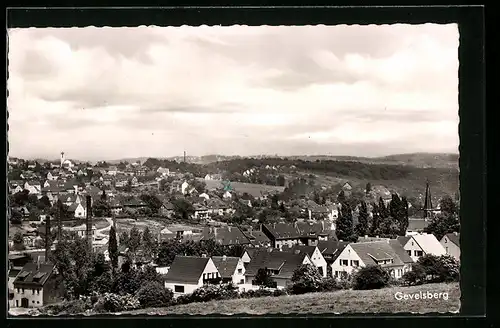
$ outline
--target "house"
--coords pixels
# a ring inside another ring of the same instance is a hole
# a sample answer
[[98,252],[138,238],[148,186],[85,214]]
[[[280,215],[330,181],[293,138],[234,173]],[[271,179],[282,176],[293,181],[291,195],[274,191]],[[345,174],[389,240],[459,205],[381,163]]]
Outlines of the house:
[[143,208],[147,207],[147,204],[141,200],[140,199],[132,198],[129,200],[124,202],[123,207],[125,209],[127,208],[132,209],[136,209]]
[[[87,228],[86,224],[84,224],[74,227],[63,227],[63,230],[76,233],[78,237],[83,238],[85,238],[87,235]],[[93,243],[96,239],[96,227],[94,224],[91,228],[91,231]]]
[[222,197],[224,199],[231,199],[232,197],[232,195],[230,191],[225,191]]
[[273,248],[280,248],[286,245],[290,247],[297,244],[304,245],[316,245],[319,240],[336,240],[333,224],[326,221],[320,221],[318,222],[306,222],[284,223],[277,223],[269,225],[261,225],[261,231],[271,240]]
[[241,245],[250,245],[251,243],[250,241],[242,231],[240,228],[232,226],[227,226],[223,227],[206,227],[203,229],[202,236],[203,236],[202,240],[213,240],[217,243],[224,246]]
[[406,235],[413,235],[422,233],[427,226],[429,225],[429,221],[419,218],[409,218],[409,223],[406,231]]
[[428,254],[432,254],[438,256],[446,254],[445,248],[441,244],[436,238],[433,234],[420,233],[422,234],[418,234],[409,236],[399,237],[397,239],[411,258],[416,262],[421,256]]
[[257,252],[258,248],[248,247],[247,246],[244,250],[242,255],[241,256],[242,262],[244,263],[245,269],[251,260],[254,255],[255,252]]
[[169,176],[170,172],[171,171],[167,168],[164,168],[160,167],[157,169],[157,173],[158,173],[162,176]]
[[317,246],[296,245],[286,250],[284,247],[283,251],[287,251],[292,252],[298,254],[303,253],[308,255],[313,265],[317,267],[323,277],[327,277],[327,263],[320,250]]
[[10,188],[10,192],[11,194],[15,194],[23,191],[24,190],[23,187],[22,187],[18,185],[14,187],[12,187]]
[[457,261],[460,261],[460,233],[455,232],[453,233],[449,233],[444,236],[443,237],[440,242],[441,244],[445,249],[446,254],[449,255],[453,256]]
[[106,173],[111,176],[115,176],[118,172],[118,170],[116,166],[111,166],[107,169]]
[[9,297],[8,295],[9,303],[9,307],[15,307],[14,296],[14,282],[17,276],[21,271],[25,264],[31,262],[31,257],[27,254],[8,254],[8,289]]
[[329,240],[327,241],[318,241],[318,245],[317,246],[326,262],[329,264],[331,264],[336,260],[343,250],[349,243],[348,242],[338,241],[333,241]]
[[304,264],[312,264],[307,254],[303,253],[281,252],[283,251],[268,249],[257,249],[253,254],[250,261],[247,265],[245,275],[247,283],[251,283],[252,287],[258,285],[255,279],[259,269],[265,269],[270,275],[275,284],[273,288],[282,289],[291,284],[291,281],[294,271]]
[[331,265],[333,277],[339,279],[355,272],[360,268],[372,265],[379,265],[383,268],[388,270],[392,277],[398,279],[402,277],[404,273],[411,271],[413,261],[405,252],[397,240],[380,241],[355,243],[348,244]]
[[309,201],[308,204],[307,212],[308,214],[309,220],[322,220],[327,219],[332,221],[338,219],[338,215],[339,213],[338,209],[336,205],[326,206],[322,206],[317,204],[312,201]]
[[72,213],[73,217],[77,218],[78,219],[82,219],[86,217],[86,206],[85,206],[81,203],[77,203],[75,202],[68,207],[68,212],[71,213]]
[[186,195],[188,193],[188,189],[189,185],[188,182],[184,181],[181,185],[181,190],[182,194]]
[[210,196],[206,193],[201,193],[198,197],[203,199],[205,200],[209,200],[210,198]]
[[353,187],[352,186],[349,182],[345,182],[342,186],[342,190],[346,193],[348,193],[352,192]]
[[122,213],[123,209],[123,207],[118,200],[115,199],[111,199],[109,203],[111,211],[111,213],[115,215],[119,215]]
[[245,269],[244,264],[241,258],[237,257],[217,256],[212,256],[212,259],[217,269],[221,276],[223,283],[227,283],[231,282],[235,285],[245,284]]
[[78,204],[82,203],[82,199],[80,195],[73,193],[69,193],[71,194],[60,194],[58,197],[59,200],[64,204],[68,206],[70,206],[76,203],[77,204]]
[[271,247],[272,245],[271,241],[264,232],[257,230],[254,230],[250,231],[245,231],[244,233],[246,237],[250,240],[251,244],[255,247]]
[[176,255],[165,277],[165,288],[172,289],[175,298],[181,295],[191,293],[198,288],[206,284],[214,283],[221,279],[221,275],[211,258],[204,256],[200,257],[188,256],[182,256]]
[[25,264],[22,269],[16,277],[13,283],[13,298],[12,302],[15,307],[32,308],[37,307],[41,307],[58,300],[55,294],[56,289],[54,283],[54,265],[47,263],[36,263],[30,262]]
[[138,178],[135,176],[130,180],[131,182],[131,186],[133,187],[137,187],[139,184]]
[[219,174],[208,174],[203,178],[206,180],[216,181],[220,181],[222,180],[222,176]]
[[173,216],[175,212],[175,208],[173,204],[169,201],[164,201],[166,202],[163,202],[161,207],[160,209],[160,213],[163,217],[164,216],[170,217]]
[[29,194],[34,194],[36,195],[41,193],[41,189],[42,189],[40,182],[34,181],[26,181],[24,185],[24,189],[29,191]]

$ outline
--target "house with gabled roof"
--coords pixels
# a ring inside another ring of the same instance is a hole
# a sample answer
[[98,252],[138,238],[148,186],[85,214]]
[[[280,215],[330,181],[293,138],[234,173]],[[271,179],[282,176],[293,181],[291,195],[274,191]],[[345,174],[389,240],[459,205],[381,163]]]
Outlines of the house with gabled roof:
[[415,262],[422,256],[428,254],[432,254],[438,256],[447,254],[446,253],[445,249],[442,245],[436,238],[433,234],[421,233],[420,234],[410,235],[412,236],[398,237],[397,239],[403,247],[407,253]]
[[25,264],[16,277],[13,283],[13,303],[15,307],[33,308],[37,307],[41,307],[57,300],[55,293],[56,289],[54,285],[54,265],[49,263],[36,263],[30,262]]
[[456,232],[452,232],[454,233],[448,233],[442,237],[441,241],[440,242],[441,244],[444,248],[447,255],[453,256],[457,261],[460,261],[460,233]]
[[280,248],[284,246],[292,247],[294,245],[317,245],[317,242],[323,240],[337,240],[333,225],[327,221],[320,221],[318,222],[305,222],[285,223],[263,224],[261,227],[261,231],[271,240],[273,248]]
[[322,253],[323,257],[329,265],[333,263],[336,260],[343,250],[349,243],[347,242],[341,241],[330,240],[326,241],[318,241],[318,245],[317,246],[321,253]]
[[247,264],[245,276],[248,283],[255,287],[258,285],[255,279],[259,269],[265,269],[270,275],[275,284],[274,287],[278,289],[283,289],[290,285],[294,271],[304,264],[312,264],[312,263],[308,255],[304,253],[298,253],[286,252],[270,249],[257,249],[255,250],[249,263]]
[[263,232],[258,230],[254,230],[250,231],[242,231],[249,240],[254,247],[271,247],[272,245],[271,241],[267,235]]
[[403,249],[397,240],[386,240],[384,241],[379,241],[355,243],[348,244],[331,265],[333,277],[339,279],[344,276],[355,273],[360,268],[372,265],[378,265],[387,270],[393,277],[397,279],[402,278],[403,274],[411,270],[413,261]]
[[245,284],[245,267],[243,262],[241,258],[237,257],[230,257],[223,255],[225,256],[212,256],[212,259],[216,267],[221,275],[222,283],[233,283],[234,285],[238,285]]
[[202,240],[213,240],[217,243],[224,246],[243,245],[250,245],[251,243],[247,236],[243,232],[239,227],[232,226],[228,225],[229,226],[217,227],[211,227],[213,226],[204,227],[202,234]]
[[320,250],[317,246],[296,245],[291,248],[283,248],[283,252],[284,251],[292,252],[297,254],[304,253],[308,255],[313,265],[317,267],[323,277],[327,277],[327,263]]
[[182,256],[176,255],[167,273],[164,278],[165,288],[171,289],[173,292],[175,297],[185,294],[191,293],[198,288],[203,286],[203,285],[217,282],[221,280],[221,275],[211,258],[204,256],[200,257],[190,256]]

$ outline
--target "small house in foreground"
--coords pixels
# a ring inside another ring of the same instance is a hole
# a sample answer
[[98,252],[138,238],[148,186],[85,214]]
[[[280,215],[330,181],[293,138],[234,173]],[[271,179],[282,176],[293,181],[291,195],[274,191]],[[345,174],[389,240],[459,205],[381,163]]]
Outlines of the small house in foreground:
[[455,232],[453,233],[449,233],[444,236],[443,237],[440,242],[442,246],[443,246],[447,255],[451,255],[452,256],[458,261],[460,261],[460,233]]
[[206,284],[217,282],[221,279],[221,275],[217,269],[213,261],[210,257],[180,256],[176,256],[165,276],[165,287],[172,290],[174,293],[174,297],[178,297],[180,295],[191,293],[198,288]]

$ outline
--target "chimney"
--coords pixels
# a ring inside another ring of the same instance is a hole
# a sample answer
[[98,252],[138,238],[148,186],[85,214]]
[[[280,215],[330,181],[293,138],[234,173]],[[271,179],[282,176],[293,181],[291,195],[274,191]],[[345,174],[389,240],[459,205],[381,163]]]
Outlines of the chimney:
[[92,200],[90,195],[87,195],[86,198],[86,237],[90,248],[92,248],[92,203],[91,205]]
[[207,256],[207,254],[202,254],[201,257],[206,258]]
[[379,238],[378,234],[376,237],[377,238]]
[[367,239],[368,237],[368,235],[365,235],[364,238]]
[[45,229],[46,227],[45,236],[45,258],[48,259],[49,257],[51,247],[50,243],[51,231],[51,220],[50,216],[47,216],[46,220],[46,224]]
[[225,254],[224,256],[223,254],[222,261],[226,261],[227,258]]
[[454,232],[453,231],[454,235],[458,236],[458,232]]
[[78,194],[78,185],[74,185],[74,190],[75,194]]

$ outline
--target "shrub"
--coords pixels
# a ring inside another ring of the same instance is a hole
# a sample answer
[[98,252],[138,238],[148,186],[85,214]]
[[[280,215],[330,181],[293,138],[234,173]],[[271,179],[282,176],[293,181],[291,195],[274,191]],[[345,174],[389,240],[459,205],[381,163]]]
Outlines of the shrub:
[[437,256],[431,254],[427,254],[419,258],[417,262],[418,265],[422,266],[426,276],[426,281],[433,282],[450,282],[459,280],[459,264],[457,260],[451,256],[447,255]]
[[106,312],[118,312],[137,309],[140,308],[140,303],[137,298],[129,294],[124,295],[120,295],[111,293],[104,293],[94,305],[93,309],[97,312],[101,313]]
[[337,287],[342,290],[347,290],[352,288],[353,284],[353,275],[347,274],[349,275],[343,276],[336,280]]
[[192,295],[193,294],[185,294],[178,296],[173,303],[177,305],[187,304],[193,302],[191,301]]
[[238,293],[235,287],[231,284],[226,284],[222,285],[206,285],[199,288],[194,291],[191,295],[191,302],[207,302],[213,300],[219,300],[236,298],[238,297]]
[[275,291],[274,289],[273,296],[276,297],[283,296],[288,295],[288,294],[287,290],[283,289],[276,289]]
[[169,289],[164,288],[164,286],[160,283],[152,281],[153,282],[147,282],[137,291],[136,296],[140,303],[142,307],[161,307],[166,306],[170,304],[173,298],[173,292]]
[[52,304],[46,306],[39,309],[40,313],[48,315],[70,315],[81,314],[88,310],[92,308],[89,302],[82,299],[79,299],[71,301],[64,301],[60,303]]
[[271,290],[263,288],[260,288],[256,290],[249,290],[245,292],[240,293],[240,297],[245,298],[254,298],[259,297],[274,296],[274,292]]
[[322,277],[319,271],[316,266],[308,264],[304,265],[301,265],[298,269],[294,271],[292,278],[293,285],[292,286],[292,290],[293,294],[301,294],[318,291],[321,287]]
[[404,285],[413,286],[420,285],[424,283],[425,283],[426,278],[426,274],[424,269],[421,265],[417,263],[412,266],[412,270],[407,272],[403,274],[402,279],[402,281]]
[[320,284],[320,286],[318,291],[326,292],[331,291],[335,291],[341,289],[338,283],[335,279],[330,277],[325,277],[327,278],[323,278]]
[[379,289],[388,286],[391,277],[388,272],[378,265],[373,265],[362,268],[354,274],[353,281],[353,289],[358,290]]

